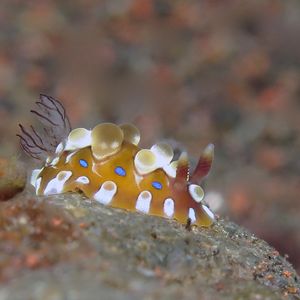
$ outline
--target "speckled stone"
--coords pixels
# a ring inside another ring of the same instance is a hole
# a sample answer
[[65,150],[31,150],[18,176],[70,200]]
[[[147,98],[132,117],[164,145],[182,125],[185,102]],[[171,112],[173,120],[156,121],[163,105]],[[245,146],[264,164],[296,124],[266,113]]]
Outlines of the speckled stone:
[[[2,283],[0,296],[0,300],[23,299],[171,299],[299,299],[299,278],[290,264],[275,250],[266,243],[232,222],[220,220],[210,229],[194,228],[189,231],[176,221],[110,208],[84,198],[78,194],[69,194],[53,196],[46,198],[35,198],[28,192],[11,201],[3,204],[1,210],[9,210],[12,206],[19,207],[25,220],[31,214],[27,207],[36,206],[36,217],[15,228],[15,237],[19,230],[40,230],[50,232],[43,232],[40,239],[18,237],[18,247],[28,255],[39,247],[49,261],[49,253],[55,252],[55,257],[51,264],[39,263],[35,268],[23,267]],[[0,260],[9,258],[15,260],[24,252],[7,255],[2,252]],[[5,236],[10,230],[8,226],[1,226],[0,236]],[[1,279],[4,275],[0,265]],[[19,214],[10,217],[20,218]],[[40,218],[44,220],[41,227]],[[11,264],[10,269],[17,268]]]

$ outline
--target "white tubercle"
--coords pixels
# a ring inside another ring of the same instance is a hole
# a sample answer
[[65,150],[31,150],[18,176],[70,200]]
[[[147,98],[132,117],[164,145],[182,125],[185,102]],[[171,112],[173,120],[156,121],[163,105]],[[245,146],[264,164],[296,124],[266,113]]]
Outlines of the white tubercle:
[[64,185],[68,179],[72,176],[72,172],[70,171],[60,171],[57,175],[56,177],[49,181],[44,191],[44,195],[49,195],[61,193],[63,191]]
[[190,194],[194,200],[198,203],[200,203],[204,197],[204,193],[203,189],[199,186],[195,184],[190,184],[188,188]]
[[164,208],[163,206],[164,212],[164,213],[167,217],[171,218],[173,216],[174,212],[174,200],[170,198],[167,198],[164,202]]
[[169,144],[165,143],[159,143],[157,144],[156,144],[151,147],[151,151],[153,152],[156,157],[157,163],[157,167],[163,167],[169,164],[173,158],[174,155],[172,147]]
[[139,195],[136,202],[136,210],[146,214],[149,212],[150,208],[150,206],[152,198],[152,194],[148,191],[142,191]]
[[162,168],[170,176],[176,178],[176,172],[177,162],[171,162],[174,154],[171,146],[165,143],[159,143],[152,146],[151,149],[143,149],[138,152],[135,157],[135,166],[137,170],[140,175],[144,175],[149,173],[157,169]]
[[168,165],[164,166],[163,169],[166,173],[169,176],[173,178],[177,177],[176,176],[176,172],[178,163],[178,161],[174,161],[172,162]]
[[213,220],[215,219],[215,217],[213,213],[206,205],[202,205],[202,207],[209,217]]
[[68,151],[77,149],[81,149],[91,145],[91,131],[84,128],[78,128],[71,131],[67,139],[66,145],[64,150]]
[[188,216],[191,220],[191,223],[194,223],[196,220],[195,210],[193,208],[189,208],[189,211]]
[[113,198],[117,191],[117,185],[112,181],[105,181],[102,185],[98,192],[94,194],[94,199],[100,203],[107,205],[111,202]]

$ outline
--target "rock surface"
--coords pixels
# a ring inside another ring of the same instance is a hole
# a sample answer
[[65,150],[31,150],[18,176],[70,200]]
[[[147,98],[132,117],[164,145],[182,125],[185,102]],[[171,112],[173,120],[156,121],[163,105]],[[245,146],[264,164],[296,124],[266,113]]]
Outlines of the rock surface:
[[0,201],[5,201],[11,198],[20,192],[25,188],[26,182],[26,171],[24,165],[18,161],[14,158],[9,159],[0,156]]
[[266,243],[235,224],[221,219],[211,229],[197,228],[188,229],[174,221],[105,207],[78,194],[69,194],[40,198],[34,196],[29,189],[17,197],[0,205],[0,300],[18,299],[22,300],[31,299],[55,300],[61,299],[218,299],[299,299],[299,278],[290,264]]

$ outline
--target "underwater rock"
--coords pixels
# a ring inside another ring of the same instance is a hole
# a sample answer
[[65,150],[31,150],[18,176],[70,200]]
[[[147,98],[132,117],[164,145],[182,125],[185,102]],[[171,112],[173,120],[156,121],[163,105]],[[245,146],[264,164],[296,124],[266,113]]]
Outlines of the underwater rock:
[[15,195],[23,190],[25,186],[26,182],[26,171],[22,163],[13,158],[12,159],[0,158],[0,201],[5,201],[11,198]]
[[[177,221],[122,210],[104,206],[79,194],[63,194],[46,197],[34,197],[28,191],[8,202],[0,204],[1,218],[0,235],[2,243],[1,262],[11,260],[10,266],[0,263],[0,300],[17,299],[182,299],[299,299],[299,278],[290,264],[273,248],[244,229],[229,221],[219,220],[210,228],[193,227],[188,230]],[[24,254],[27,260],[23,264]]]

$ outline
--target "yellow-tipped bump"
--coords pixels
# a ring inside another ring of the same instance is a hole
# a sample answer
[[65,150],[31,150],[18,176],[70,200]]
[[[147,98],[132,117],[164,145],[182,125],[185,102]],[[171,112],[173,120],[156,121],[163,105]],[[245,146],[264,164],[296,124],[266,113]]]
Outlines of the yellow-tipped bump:
[[141,149],[136,155],[134,161],[135,167],[138,172],[138,173],[142,175],[147,174],[153,171],[157,168],[157,159],[154,153],[150,150],[146,149]]
[[138,145],[140,140],[140,133],[138,129],[138,128],[131,124],[123,124],[119,126],[123,132],[124,138],[125,141],[131,143],[135,145]]
[[120,127],[114,124],[110,123],[102,123],[93,128],[91,135],[91,146],[93,154],[97,159],[102,159],[106,157],[114,154],[119,151],[123,142],[124,136],[123,132]]

